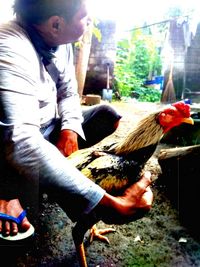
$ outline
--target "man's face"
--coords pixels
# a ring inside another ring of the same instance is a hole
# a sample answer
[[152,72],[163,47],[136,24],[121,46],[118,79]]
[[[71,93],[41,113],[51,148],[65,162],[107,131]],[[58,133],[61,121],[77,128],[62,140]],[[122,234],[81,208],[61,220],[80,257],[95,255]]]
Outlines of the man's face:
[[59,36],[58,40],[59,44],[64,44],[73,42],[78,41],[83,34],[87,29],[88,25],[90,24],[91,20],[89,17],[87,7],[85,2],[84,2],[79,9],[70,22],[66,22],[64,23],[62,31]]

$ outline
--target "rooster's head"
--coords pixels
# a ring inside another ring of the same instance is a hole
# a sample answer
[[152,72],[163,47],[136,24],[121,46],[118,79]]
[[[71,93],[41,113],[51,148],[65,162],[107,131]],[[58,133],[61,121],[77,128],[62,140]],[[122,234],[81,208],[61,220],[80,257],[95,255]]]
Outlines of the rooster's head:
[[190,116],[190,105],[183,103],[185,102],[180,101],[173,104],[169,107],[168,107],[161,112],[159,113],[158,118],[159,123],[162,127],[163,128],[163,132],[165,133],[170,130],[170,129],[183,123],[194,124],[194,122],[192,118]]

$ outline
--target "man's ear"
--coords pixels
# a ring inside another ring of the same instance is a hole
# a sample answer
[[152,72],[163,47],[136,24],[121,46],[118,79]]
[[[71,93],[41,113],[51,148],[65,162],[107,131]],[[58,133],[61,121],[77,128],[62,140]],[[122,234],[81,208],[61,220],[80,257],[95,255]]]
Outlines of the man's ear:
[[49,22],[51,26],[52,31],[55,33],[57,33],[61,30],[62,26],[62,18],[58,16],[52,16],[51,18],[50,16]]
[[59,29],[59,21],[53,23],[53,28],[57,30]]

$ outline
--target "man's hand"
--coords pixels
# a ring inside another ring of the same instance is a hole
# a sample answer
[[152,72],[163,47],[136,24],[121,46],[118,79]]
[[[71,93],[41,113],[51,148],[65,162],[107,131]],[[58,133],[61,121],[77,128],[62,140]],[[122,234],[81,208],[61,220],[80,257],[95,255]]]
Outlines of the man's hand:
[[153,194],[150,188],[151,180],[150,181],[151,176],[151,172],[145,172],[143,176],[140,179],[140,180],[128,188],[125,192],[123,196],[119,197],[119,199],[122,205],[120,209],[122,215],[126,216],[133,215],[139,211],[139,210],[148,211],[150,210],[153,200]]
[[116,197],[112,196],[106,193],[103,198],[100,202],[96,211],[101,213],[101,219],[105,222],[110,224],[114,223],[115,224],[121,224],[141,218],[146,212],[150,210],[153,200],[153,194],[150,188],[151,180],[150,181],[151,176],[150,172],[146,172],[139,181],[134,184],[127,189],[122,196]]
[[60,133],[60,135],[58,141],[56,145],[57,147],[60,151],[65,157],[69,156],[69,155],[78,150],[78,148],[77,133],[71,130],[62,130]]
[[81,244],[84,236],[85,232],[89,229],[100,220],[108,224],[125,224],[143,217],[150,209],[153,201],[153,194],[150,188],[151,180],[151,176],[150,172],[145,172],[139,181],[134,184],[127,189],[122,196],[118,196],[116,197],[106,193],[99,203],[90,213],[83,216],[81,222],[77,223],[73,231],[73,237],[76,244]]

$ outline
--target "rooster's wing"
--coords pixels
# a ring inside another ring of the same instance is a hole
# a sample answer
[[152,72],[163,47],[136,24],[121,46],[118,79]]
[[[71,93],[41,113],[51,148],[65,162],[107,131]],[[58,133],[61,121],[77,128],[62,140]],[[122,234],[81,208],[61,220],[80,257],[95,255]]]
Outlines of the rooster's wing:
[[142,170],[145,164],[155,151],[156,145],[155,144],[137,150],[127,155],[116,155],[103,149],[101,150],[95,150],[90,148],[86,149],[80,150],[74,153],[68,158],[76,168],[77,168],[87,177],[92,180],[108,192],[113,195],[120,195],[127,187],[136,182],[139,178]]

